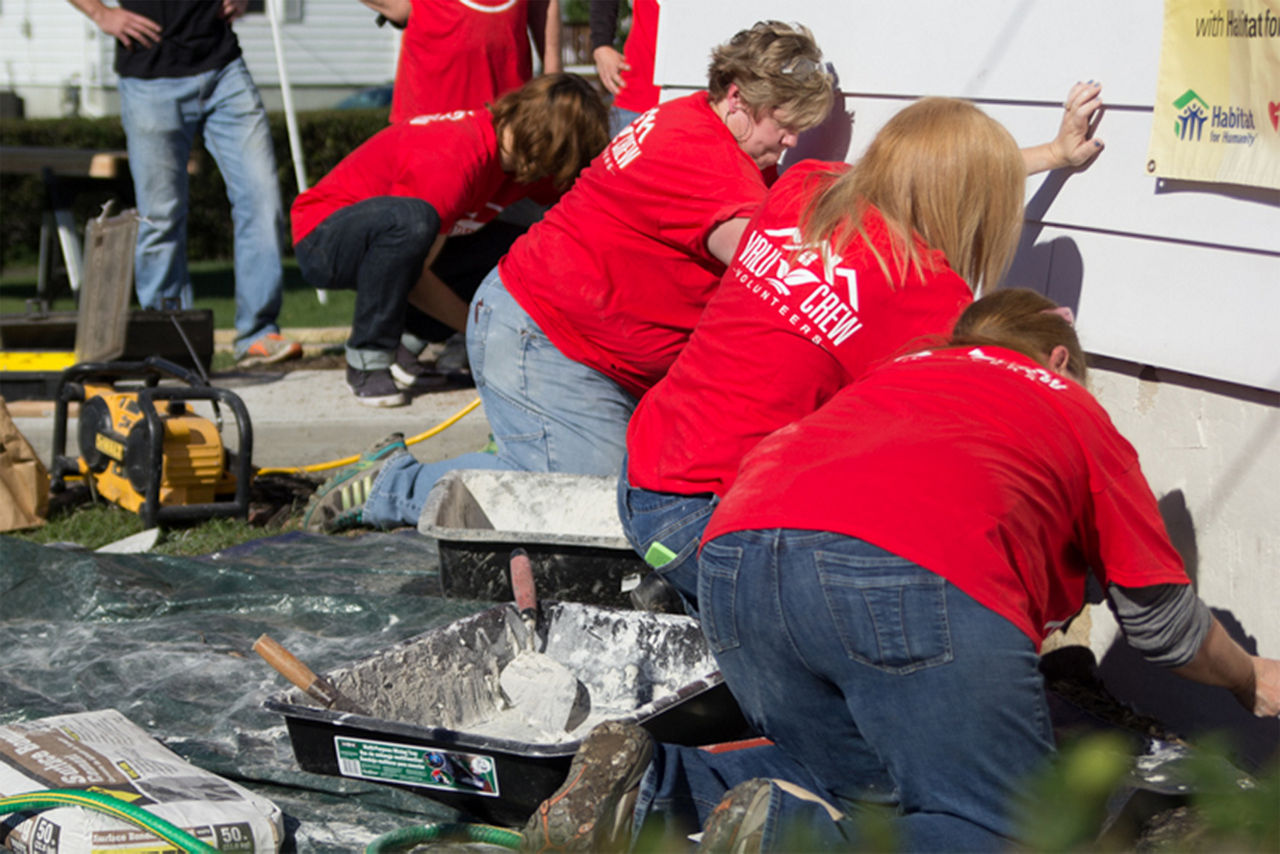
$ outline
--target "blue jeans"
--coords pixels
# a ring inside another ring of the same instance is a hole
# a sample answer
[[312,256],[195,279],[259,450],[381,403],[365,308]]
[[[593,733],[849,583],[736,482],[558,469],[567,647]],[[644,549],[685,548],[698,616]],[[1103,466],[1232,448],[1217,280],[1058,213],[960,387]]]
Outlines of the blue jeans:
[[619,518],[628,541],[642,558],[646,558],[652,546],[658,543],[675,553],[675,558],[653,569],[677,590],[691,615],[697,613],[697,590],[698,580],[697,551],[701,536],[719,499],[713,494],[683,495],[653,491],[631,485],[628,480],[625,457],[619,478],[617,495]]
[[431,205],[418,198],[378,196],[335,210],[295,246],[300,271],[308,283],[320,289],[355,289],[356,297],[351,331],[346,344],[347,363],[363,371],[389,368],[405,327],[408,296],[421,275],[423,266],[440,226],[440,217]]
[[[852,816],[865,803],[896,804],[898,845],[905,850],[993,850],[1006,847],[1018,827],[1011,810],[1017,794],[1054,751],[1051,723],[1034,645],[1020,630],[934,573],[860,540],[826,532],[778,529],[729,533],[704,544],[699,559],[699,597],[702,627],[726,681],[749,722],[773,741],[791,764],[760,768],[754,776],[786,778],[797,764],[811,780],[792,779]],[[836,822],[795,798],[778,798],[776,789],[765,844],[782,847],[786,831],[800,821],[807,838],[835,846],[856,842],[856,823]],[[724,787],[705,771],[668,781],[656,761],[636,816],[671,802],[684,811],[718,801]],[[728,761],[712,755],[701,763]],[[733,757],[738,766],[752,757]]]
[[186,256],[188,196],[187,163],[194,138],[198,133],[217,164],[226,185],[233,220],[236,293],[236,352],[239,356],[262,335],[279,331],[276,322],[282,299],[281,253],[284,217],[267,114],[243,60],[238,58],[220,69],[182,77],[147,79],[121,77],[119,84],[130,165],[141,220],[135,257],[136,291],[142,308],[160,308],[175,304],[189,308],[193,297]]
[[475,467],[509,470],[611,475],[618,472],[625,449],[625,429],[637,400],[606,376],[561,354],[503,285],[496,267],[481,285],[472,301],[467,330],[468,358],[498,450],[496,457],[473,454],[432,464],[406,464],[393,470],[390,464],[378,475],[362,513],[365,523],[377,527],[417,524],[432,484],[447,471]]
[[625,128],[633,121],[642,114],[635,111],[623,109],[612,105],[609,112],[609,133],[611,138],[616,136],[621,130]]

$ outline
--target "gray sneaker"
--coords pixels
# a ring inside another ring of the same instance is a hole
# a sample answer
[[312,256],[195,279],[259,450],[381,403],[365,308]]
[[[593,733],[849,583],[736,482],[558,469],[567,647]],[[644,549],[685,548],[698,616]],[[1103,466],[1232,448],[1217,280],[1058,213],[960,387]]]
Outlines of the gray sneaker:
[[316,490],[305,509],[302,526],[305,531],[332,533],[361,525],[363,509],[378,475],[388,461],[408,452],[403,433],[396,432],[382,440],[353,463],[339,470]]
[[755,854],[762,850],[763,834],[773,784],[765,778],[755,778],[743,782],[730,789],[705,822],[698,852],[714,852],[718,854]]
[[346,380],[359,403],[367,406],[383,408],[407,405],[407,399],[396,384],[389,369],[364,370],[347,365]]
[[533,852],[553,851],[622,852],[629,847],[633,812],[640,781],[651,761],[654,749],[653,740],[647,731],[634,724],[609,720],[595,727],[583,741],[570,767],[566,781],[554,794],[540,805],[523,828],[521,850]]

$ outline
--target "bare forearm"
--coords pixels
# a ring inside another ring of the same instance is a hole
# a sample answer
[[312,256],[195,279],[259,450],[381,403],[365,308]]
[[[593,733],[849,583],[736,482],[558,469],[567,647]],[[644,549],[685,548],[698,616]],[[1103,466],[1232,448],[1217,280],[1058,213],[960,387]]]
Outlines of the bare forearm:
[[78,9],[91,19],[100,30],[116,39],[126,48],[133,48],[137,46],[148,48],[158,43],[162,34],[162,29],[158,23],[146,16],[129,11],[120,7],[107,6],[99,0],[68,0]]
[[447,284],[432,272],[429,267],[424,266],[422,274],[409,295],[409,302],[416,308],[459,332],[465,332],[468,309],[467,304],[450,289]]
[[1259,716],[1274,716],[1280,713],[1280,662],[1251,655],[1235,642],[1215,618],[1200,648],[1190,662],[1180,667],[1173,668],[1173,672],[1185,678],[1208,685],[1227,688],[1244,708]]
[[68,2],[96,23],[107,8],[100,0],[68,0]]
[[542,61],[544,73],[555,73],[563,70],[561,55],[561,30],[559,0],[546,0],[546,2],[533,2],[529,4],[529,30]]

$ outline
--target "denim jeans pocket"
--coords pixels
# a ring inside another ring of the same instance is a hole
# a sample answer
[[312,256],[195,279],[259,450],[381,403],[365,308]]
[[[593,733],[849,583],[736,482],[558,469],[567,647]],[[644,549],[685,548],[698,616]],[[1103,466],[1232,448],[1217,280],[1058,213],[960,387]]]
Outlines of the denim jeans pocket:
[[469,366],[477,389],[482,388],[484,384],[484,360],[486,348],[486,339],[489,333],[490,322],[492,315],[492,307],[485,302],[484,297],[485,289],[482,285],[469,308],[469,314],[465,336]]
[[740,646],[736,621],[737,580],[744,552],[742,548],[713,541],[704,544],[698,558],[698,604],[703,632],[713,653],[720,653]]
[[883,557],[816,551],[814,559],[826,604],[848,658],[890,673],[904,674],[950,662],[954,656],[946,604],[946,581],[941,577],[905,559],[885,553]]

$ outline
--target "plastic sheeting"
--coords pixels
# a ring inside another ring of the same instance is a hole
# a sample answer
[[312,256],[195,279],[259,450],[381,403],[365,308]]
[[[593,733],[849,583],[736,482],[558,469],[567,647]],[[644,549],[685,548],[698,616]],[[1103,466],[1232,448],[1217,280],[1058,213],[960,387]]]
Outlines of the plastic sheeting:
[[411,532],[346,538],[295,533],[262,540],[199,559],[68,551],[0,536],[0,724],[84,710],[115,708],[183,758],[270,798],[286,812],[286,851],[351,854],[385,831],[456,816],[432,800],[384,786],[299,771],[281,715],[263,710],[262,700],[291,686],[250,649],[258,635],[268,633],[318,672],[352,662],[402,640],[486,607],[488,603],[441,598],[433,540]]

